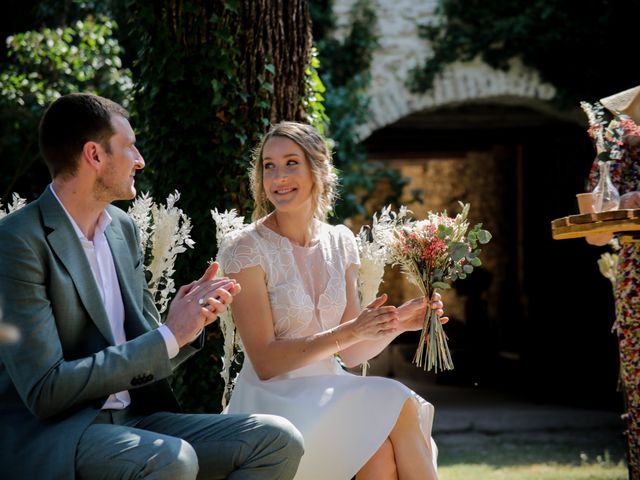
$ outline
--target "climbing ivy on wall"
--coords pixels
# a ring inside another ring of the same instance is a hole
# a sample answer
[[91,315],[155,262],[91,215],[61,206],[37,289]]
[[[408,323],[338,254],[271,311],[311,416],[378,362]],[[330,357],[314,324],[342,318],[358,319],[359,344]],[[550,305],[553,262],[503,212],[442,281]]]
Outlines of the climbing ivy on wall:
[[416,92],[428,91],[433,85],[434,79],[450,64],[457,61],[469,61],[478,57],[494,68],[508,70],[510,60],[517,58],[540,73],[541,79],[554,85],[557,90],[555,101],[562,105],[576,105],[581,100],[598,98],[634,86],[640,82],[633,53],[637,44],[637,21],[640,16],[640,2],[624,0],[585,0],[578,2],[565,0],[440,0],[433,22],[420,26],[421,36],[430,43],[433,52],[409,79],[409,85]]
[[382,204],[397,201],[407,181],[398,172],[382,162],[367,162],[365,149],[360,145],[357,128],[368,120],[370,98],[366,92],[371,80],[369,70],[378,41],[375,31],[376,19],[375,9],[368,0],[357,0],[351,10],[346,33],[343,38],[336,38],[336,19],[333,13],[333,2],[329,0],[310,0],[310,7],[313,24],[313,35],[320,63],[319,73],[326,90],[324,105],[329,119],[328,134],[334,143],[334,163],[340,171],[341,186],[339,199],[331,221],[338,222],[355,215],[370,215],[367,206],[382,184],[388,185],[389,196],[375,200]]

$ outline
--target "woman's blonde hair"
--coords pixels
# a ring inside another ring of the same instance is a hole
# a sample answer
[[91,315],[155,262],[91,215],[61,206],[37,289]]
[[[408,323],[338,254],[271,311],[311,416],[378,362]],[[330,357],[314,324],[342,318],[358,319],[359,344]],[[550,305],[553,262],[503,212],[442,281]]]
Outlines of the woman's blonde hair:
[[309,125],[295,122],[284,121],[272,126],[268,133],[264,137],[254,152],[250,173],[251,181],[251,188],[254,200],[254,207],[252,218],[255,221],[265,216],[273,210],[273,205],[268,201],[263,186],[263,162],[262,158],[264,147],[269,140],[275,137],[285,137],[297,144],[303,151],[310,166],[313,180],[312,195],[313,216],[324,221],[332,208],[336,193],[337,183],[337,176],[334,172],[330,150],[327,145],[326,139],[313,127]]

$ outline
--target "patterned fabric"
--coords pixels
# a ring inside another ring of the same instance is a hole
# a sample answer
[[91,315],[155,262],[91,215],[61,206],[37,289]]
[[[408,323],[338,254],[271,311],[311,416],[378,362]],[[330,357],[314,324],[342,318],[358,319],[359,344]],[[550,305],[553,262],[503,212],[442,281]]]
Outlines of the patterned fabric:
[[[250,225],[235,234],[221,249],[217,258],[225,274],[237,273],[242,269],[260,265],[265,273],[269,298],[271,303],[276,338],[293,338],[315,333],[319,330],[312,325],[316,310],[314,300],[304,287],[304,283],[293,254],[293,247],[289,241],[258,222]],[[332,227],[322,222],[317,222],[317,228],[321,229],[320,237],[324,240],[319,244],[324,260],[323,265],[328,271],[329,280],[322,290],[318,300],[319,323],[323,330],[329,329],[338,325],[346,305],[346,286],[344,273],[350,264],[359,264],[357,248],[353,234],[344,226]]]
[[[630,480],[640,480],[640,243],[624,244],[619,252],[619,258],[615,289],[616,318],[614,328],[618,338],[622,380],[625,392],[626,412],[624,416],[627,428]],[[610,173],[612,181],[619,191],[620,195],[634,191],[640,191],[640,126],[625,121],[625,128],[622,159],[612,160]],[[590,182],[593,189],[599,180],[597,160],[592,166]]]

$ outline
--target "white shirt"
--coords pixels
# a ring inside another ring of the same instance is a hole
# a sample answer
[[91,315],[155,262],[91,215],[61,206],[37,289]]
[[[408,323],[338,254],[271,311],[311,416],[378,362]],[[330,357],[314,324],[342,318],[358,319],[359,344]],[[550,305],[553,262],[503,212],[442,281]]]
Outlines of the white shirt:
[[[64,206],[54,191],[52,183],[50,189],[68,217],[79,239],[91,268],[103,302],[116,346],[126,342],[126,338],[124,330],[124,307],[112,253],[110,249],[105,235],[105,231],[112,219],[106,210],[101,214],[95,231],[93,241],[88,240]],[[124,409],[132,402],[128,391],[124,390],[110,395],[102,408],[107,409]],[[158,329],[164,339],[169,359],[178,355],[179,347],[174,335],[166,325],[161,325]]]

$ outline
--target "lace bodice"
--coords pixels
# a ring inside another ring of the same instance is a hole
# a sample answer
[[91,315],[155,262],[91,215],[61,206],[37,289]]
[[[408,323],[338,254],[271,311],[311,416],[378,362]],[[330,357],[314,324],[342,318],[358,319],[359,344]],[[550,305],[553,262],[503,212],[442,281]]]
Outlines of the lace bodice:
[[305,336],[337,326],[340,322],[346,305],[346,272],[351,264],[360,264],[354,235],[344,226],[332,226],[316,220],[319,243],[309,248],[295,246],[286,238],[276,233],[258,221],[230,235],[220,247],[217,259],[224,274],[232,274],[253,266],[259,266],[264,271],[271,308],[276,338],[289,338]]

